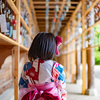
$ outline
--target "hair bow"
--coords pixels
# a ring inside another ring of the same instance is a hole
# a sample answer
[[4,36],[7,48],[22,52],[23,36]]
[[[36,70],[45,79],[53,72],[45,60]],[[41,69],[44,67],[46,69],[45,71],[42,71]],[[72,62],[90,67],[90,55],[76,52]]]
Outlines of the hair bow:
[[62,43],[62,40],[60,36],[57,36],[55,37],[57,46],[56,49],[56,55],[60,55],[59,54],[58,46]]

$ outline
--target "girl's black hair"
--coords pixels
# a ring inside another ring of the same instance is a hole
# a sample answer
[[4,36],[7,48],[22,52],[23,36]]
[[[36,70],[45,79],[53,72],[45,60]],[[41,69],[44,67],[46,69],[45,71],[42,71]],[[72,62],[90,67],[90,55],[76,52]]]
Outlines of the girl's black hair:
[[42,32],[38,34],[37,34],[32,43],[28,53],[28,57],[31,62],[33,60],[31,59],[36,59],[37,57],[43,60],[49,60],[53,58],[56,51],[56,41],[55,37],[52,33],[48,33]]

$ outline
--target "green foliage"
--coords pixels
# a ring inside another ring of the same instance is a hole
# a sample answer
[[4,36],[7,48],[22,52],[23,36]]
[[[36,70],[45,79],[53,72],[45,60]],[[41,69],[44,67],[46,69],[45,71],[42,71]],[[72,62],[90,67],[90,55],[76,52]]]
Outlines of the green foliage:
[[[94,43],[95,47],[97,45],[99,45],[99,41],[100,29],[100,24],[98,24],[95,28],[94,26],[95,35],[94,39]],[[100,47],[96,47],[95,50],[95,63],[96,65],[100,65]]]

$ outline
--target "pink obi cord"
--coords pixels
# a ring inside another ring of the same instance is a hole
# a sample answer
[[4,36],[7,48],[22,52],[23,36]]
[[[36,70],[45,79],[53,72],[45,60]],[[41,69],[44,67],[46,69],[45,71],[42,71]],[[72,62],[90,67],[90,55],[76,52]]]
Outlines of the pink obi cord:
[[29,83],[28,88],[23,88],[19,90],[19,100],[61,100],[59,95],[57,87],[55,82],[51,82],[47,83],[39,84],[30,85]]

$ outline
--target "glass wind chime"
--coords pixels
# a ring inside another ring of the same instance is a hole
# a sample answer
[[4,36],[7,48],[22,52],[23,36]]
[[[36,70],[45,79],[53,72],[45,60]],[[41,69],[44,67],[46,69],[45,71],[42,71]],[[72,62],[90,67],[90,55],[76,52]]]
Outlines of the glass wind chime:
[[[61,16],[59,22],[57,29],[55,33],[56,36],[60,30],[60,29],[62,25],[61,22],[62,24],[62,22],[65,18],[69,10],[69,8],[71,5],[71,0],[66,0],[67,4],[64,8],[64,12]],[[67,33],[67,32],[66,31],[66,33]]]
[[49,18],[48,20],[49,12],[49,0],[46,0],[46,32],[48,32],[49,26]]
[[24,24],[19,25],[22,26],[20,28],[20,32],[19,43],[27,47],[29,46],[28,43],[28,41],[29,37],[28,32],[23,25]]
[[[1,0],[0,1],[0,13],[1,11],[0,17],[1,31],[1,32],[5,32],[3,33],[11,38],[13,38],[13,40],[16,40],[16,25],[17,21],[15,19],[15,14],[12,10],[12,8],[9,8],[7,0],[6,1],[4,5],[4,2]],[[17,0],[13,0],[14,4],[16,1]],[[1,25],[1,23],[2,23],[2,24]]]
[[21,8],[20,6],[21,10],[21,15],[25,21],[28,26],[29,22],[28,24],[29,20],[29,16],[27,11],[23,2],[23,0],[21,0],[21,6],[20,4]]
[[[95,12],[95,8],[96,7],[92,8],[90,12],[87,14],[86,19],[86,23],[87,27],[85,28],[88,28],[93,25],[95,20],[94,15],[95,17],[94,10]],[[86,43],[86,47],[88,47],[88,45],[90,45],[94,43],[94,34],[95,33],[91,34],[91,30],[87,32],[86,35],[85,39]],[[93,1],[94,0],[87,0],[86,4],[87,2],[87,9],[92,5]],[[93,30],[95,29],[93,28],[92,28]]]
[[[100,21],[100,1],[99,1],[94,8],[95,16],[94,15],[95,21],[96,23],[99,19]],[[98,40],[96,40],[96,45],[98,45],[99,43],[100,46],[100,34],[99,36],[99,42],[98,44]],[[97,34],[96,32],[95,34]]]
[[[80,21],[77,27],[76,27],[74,36],[75,38],[79,35],[82,34],[82,30],[81,26],[82,28],[82,23]],[[78,21],[81,17],[81,9],[80,9],[77,14],[76,18]]]
[[[29,47],[29,45],[30,45],[28,41],[30,38],[28,34],[28,32],[25,27],[24,27],[22,23],[20,25],[20,32],[19,43],[27,47]],[[29,25],[29,16],[27,11],[23,2],[23,0],[21,0],[21,6],[20,4],[21,8],[20,6],[21,10],[21,15],[23,19],[24,19],[26,24]],[[28,2],[27,1],[27,3],[28,3]],[[32,14],[32,13],[31,12],[31,14]],[[33,32],[32,31],[32,33],[33,33]]]
[[100,18],[100,1],[99,4],[98,2],[94,8],[95,16],[95,22],[97,22]]

